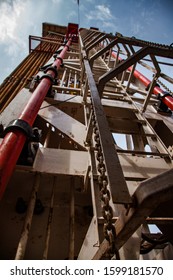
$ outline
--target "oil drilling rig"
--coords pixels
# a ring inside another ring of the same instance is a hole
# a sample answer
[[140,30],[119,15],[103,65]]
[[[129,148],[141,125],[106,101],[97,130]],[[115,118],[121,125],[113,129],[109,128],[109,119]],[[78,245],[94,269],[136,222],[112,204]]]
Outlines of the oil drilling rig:
[[[29,36],[29,54],[9,76],[5,79],[0,88],[1,117],[0,122],[0,219],[1,223],[0,240],[0,259],[25,259],[80,260],[119,259],[123,260],[142,259],[173,259],[173,168],[173,121],[172,117],[173,103],[173,94],[170,90],[173,80],[168,74],[173,64],[173,47],[137,39],[133,37],[124,37],[121,33],[109,34],[92,27],[90,29],[78,28],[77,24],[69,23],[67,27],[43,22],[42,29],[42,36]],[[168,69],[167,73],[162,69]]]

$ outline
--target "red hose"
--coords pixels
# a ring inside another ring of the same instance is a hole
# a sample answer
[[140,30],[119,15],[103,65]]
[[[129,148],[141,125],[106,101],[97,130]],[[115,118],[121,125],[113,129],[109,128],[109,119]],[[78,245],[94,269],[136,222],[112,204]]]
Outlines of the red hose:
[[[134,70],[133,74],[135,77],[136,78],[142,82],[146,87],[150,85],[151,81],[137,70]],[[162,102],[166,105],[172,110],[173,110],[173,97],[168,95],[164,96],[166,97],[163,96],[162,98]],[[160,94],[162,96],[164,93],[164,91],[157,86],[155,86],[153,92],[156,95]],[[115,59],[117,57],[115,53],[113,52],[112,51],[112,55]],[[127,69],[130,71],[132,71],[132,66]],[[121,60],[123,59],[119,58],[117,59]]]
[[[0,146],[0,199],[1,199],[6,188],[6,186],[12,174],[23,147],[26,140],[26,135],[20,130],[16,129],[12,132],[8,132],[5,136]],[[44,77],[39,84],[33,93],[28,103],[21,114],[19,118],[20,119],[26,122],[31,126],[32,126],[35,120],[41,105],[49,89],[52,84],[51,80],[47,77]],[[57,58],[52,65],[52,67],[56,67],[59,69],[61,65],[62,61],[71,43],[72,39],[71,37]],[[51,69],[46,72],[46,75],[50,75],[54,80],[56,73]]]

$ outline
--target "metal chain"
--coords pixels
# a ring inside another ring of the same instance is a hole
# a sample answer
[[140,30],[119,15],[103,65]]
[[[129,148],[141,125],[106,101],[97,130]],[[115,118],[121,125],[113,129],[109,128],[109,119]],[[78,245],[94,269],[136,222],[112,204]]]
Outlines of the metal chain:
[[103,233],[105,238],[109,243],[109,247],[106,253],[108,258],[111,259],[119,259],[119,254],[117,248],[116,250],[115,241],[116,235],[115,228],[113,224],[113,210],[110,204],[110,199],[111,197],[110,192],[108,188],[108,179],[106,174],[106,170],[101,144],[100,142],[99,131],[96,120],[94,112],[92,105],[91,104],[92,122],[93,129],[94,135],[95,145],[96,155],[96,159],[98,163],[97,166],[97,170],[99,174],[98,177],[98,183],[100,191],[100,198],[103,204],[102,207],[102,215],[104,219]]
[[158,79],[157,80],[158,84],[159,84],[168,92],[172,95],[173,95],[173,92],[162,82]]
[[149,41],[142,40],[135,37],[128,37],[121,35],[123,34],[117,33],[116,32],[115,37],[119,37],[124,38],[130,42],[134,42],[134,44],[136,43],[143,44],[143,46],[148,46],[155,47],[163,49],[173,49],[173,43],[169,45],[157,43]]
[[146,46],[148,45],[148,46],[161,48],[162,49],[172,49],[172,43],[171,45],[161,44],[153,42],[141,40],[139,39],[135,39],[135,41],[139,42]]

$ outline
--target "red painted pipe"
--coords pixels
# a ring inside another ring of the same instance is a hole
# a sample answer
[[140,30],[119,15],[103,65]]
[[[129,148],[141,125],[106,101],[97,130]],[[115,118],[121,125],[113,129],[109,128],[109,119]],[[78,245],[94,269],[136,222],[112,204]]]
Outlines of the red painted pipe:
[[[4,138],[0,146],[0,200],[4,193],[7,184],[12,174],[23,147],[26,140],[26,135],[21,131],[15,128],[15,131],[7,133]],[[35,120],[41,105],[52,83],[49,78],[46,77],[41,80],[39,84],[33,93],[28,103],[21,114],[19,119],[23,120],[32,126]],[[61,65],[62,61],[61,61],[64,57],[71,43],[72,39],[71,37],[59,55],[59,58],[56,59],[52,65],[52,67],[56,67],[59,69]],[[45,74],[49,74],[54,80],[55,76],[55,71],[50,70]]]
[[[147,88],[151,82],[151,81],[137,70],[134,70],[133,74],[135,77],[136,78],[142,82]],[[166,96],[162,98],[162,102],[166,105],[172,110],[173,110],[173,97],[171,96]],[[164,91],[157,86],[155,86],[153,92],[156,95],[160,94],[162,96],[164,93]],[[115,59],[117,57],[115,53],[113,52],[112,51],[112,55]],[[132,71],[132,66],[127,69],[130,71]],[[120,57],[119,60],[122,60]]]

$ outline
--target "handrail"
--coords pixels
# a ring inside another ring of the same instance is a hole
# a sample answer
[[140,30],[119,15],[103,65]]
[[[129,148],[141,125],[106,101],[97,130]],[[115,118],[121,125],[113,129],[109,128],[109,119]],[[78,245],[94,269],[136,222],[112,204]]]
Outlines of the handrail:
[[[153,90],[153,93],[156,95],[160,95],[161,98],[163,103],[170,109],[173,110],[173,97],[170,95],[165,94],[165,93],[160,87],[156,86],[155,86]],[[133,74],[135,78],[136,78],[140,81],[147,87],[150,85],[151,81],[145,76],[140,72],[138,70],[134,70]],[[113,52],[112,51],[112,56],[115,58],[117,58],[116,54]],[[127,69],[130,71],[132,71],[132,66],[131,66]],[[118,58],[120,62],[122,60],[119,56]]]

